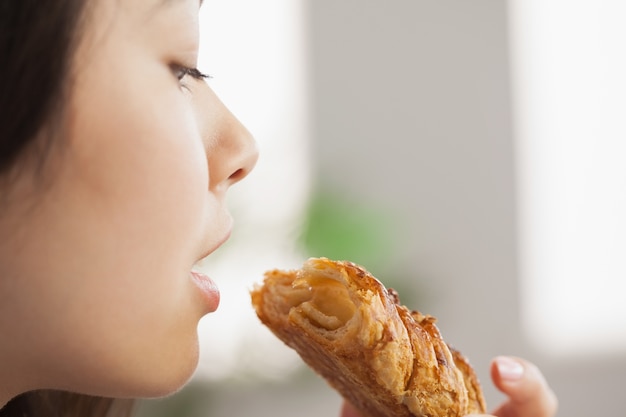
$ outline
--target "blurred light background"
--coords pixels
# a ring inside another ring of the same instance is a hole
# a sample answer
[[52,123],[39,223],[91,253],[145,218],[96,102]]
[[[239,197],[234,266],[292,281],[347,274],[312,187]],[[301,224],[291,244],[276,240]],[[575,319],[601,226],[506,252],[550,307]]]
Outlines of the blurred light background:
[[502,400],[489,381],[488,366],[493,355],[510,354],[526,357],[541,367],[560,399],[560,416],[621,415],[620,395],[626,368],[626,256],[626,117],[626,54],[624,50],[626,5],[610,0],[437,0],[209,0],[203,5],[201,69],[214,77],[209,84],[258,139],[262,155],[255,172],[231,192],[231,206],[237,222],[232,239],[202,265],[218,283],[223,294],[220,309],[200,322],[202,357],[198,371],[189,387],[170,398],[143,402],[139,411],[144,416],[309,416],[338,415],[340,399],[259,323],[250,305],[248,291],[267,269],[297,267],[308,255],[349,259],[363,264],[388,285],[398,289],[407,305],[438,317],[444,337],[468,356],[477,370],[492,409]]
[[524,326],[539,349],[547,349],[556,355],[582,355],[626,352],[626,252],[626,54],[623,46],[626,35],[622,20],[626,13],[626,3],[607,0],[593,1],[562,1],[518,0],[511,8],[515,110],[519,208],[523,302]]

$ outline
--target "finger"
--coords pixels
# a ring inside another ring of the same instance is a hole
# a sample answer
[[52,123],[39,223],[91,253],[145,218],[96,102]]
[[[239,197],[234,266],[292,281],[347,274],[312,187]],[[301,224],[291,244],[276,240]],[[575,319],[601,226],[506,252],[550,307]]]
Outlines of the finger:
[[351,404],[346,401],[344,401],[342,407],[340,417],[361,417],[361,416],[357,411]]
[[492,413],[498,417],[554,417],[558,406],[557,398],[547,383],[543,375],[535,365],[520,358],[501,356],[494,359],[491,366],[491,376],[496,387],[510,398]]

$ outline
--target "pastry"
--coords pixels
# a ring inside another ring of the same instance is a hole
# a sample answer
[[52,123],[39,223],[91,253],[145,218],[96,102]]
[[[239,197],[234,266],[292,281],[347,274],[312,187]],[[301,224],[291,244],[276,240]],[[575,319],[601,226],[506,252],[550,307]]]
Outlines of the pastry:
[[251,290],[252,303],[260,320],[281,340],[296,351],[305,362],[366,417],[460,417],[466,414],[485,412],[485,402],[480,384],[470,364],[464,356],[444,342],[432,316],[413,311],[402,305],[395,290],[385,288],[383,284],[362,267],[351,262],[330,260],[326,258],[309,258],[299,270],[272,270],[265,273],[264,281]]

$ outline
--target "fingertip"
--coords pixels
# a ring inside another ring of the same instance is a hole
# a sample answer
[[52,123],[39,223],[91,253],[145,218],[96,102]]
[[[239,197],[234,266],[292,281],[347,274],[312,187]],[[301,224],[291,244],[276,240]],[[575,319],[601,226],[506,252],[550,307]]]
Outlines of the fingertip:
[[513,407],[517,410],[516,414],[521,415],[527,415],[518,411],[523,410],[528,411],[528,415],[543,416],[554,416],[558,407],[558,401],[556,396],[549,386],[541,371],[532,363],[518,357],[504,356],[499,356],[493,359],[491,369],[491,374],[493,381],[497,388],[508,396],[510,401],[509,407]]
[[497,356],[492,363],[492,374],[494,381],[498,381],[504,383],[516,382],[524,378],[526,370],[526,364],[521,360],[517,358],[506,356]]

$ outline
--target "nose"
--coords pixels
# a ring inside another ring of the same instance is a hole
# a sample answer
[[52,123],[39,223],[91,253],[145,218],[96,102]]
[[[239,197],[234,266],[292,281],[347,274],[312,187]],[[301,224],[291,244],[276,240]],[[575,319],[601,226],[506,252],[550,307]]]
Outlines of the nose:
[[204,130],[203,134],[209,167],[209,188],[217,192],[224,191],[229,187],[245,178],[253,170],[259,155],[257,144],[250,132],[243,125],[224,105],[211,90],[212,105],[206,106],[203,118],[206,123],[202,123]]
[[210,187],[218,187],[221,185],[229,187],[245,178],[252,170],[256,164],[259,154],[257,144],[254,138],[251,134],[240,122],[236,117],[227,110],[228,114],[228,124],[222,132],[214,154],[209,157],[210,181]]

